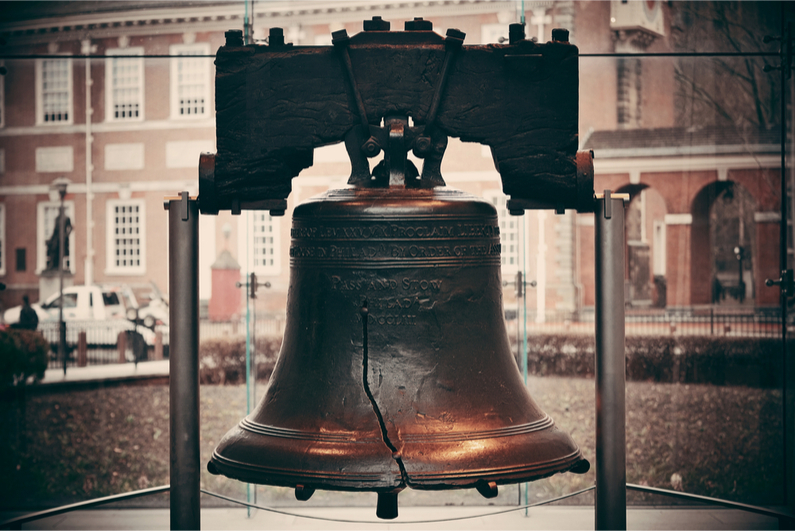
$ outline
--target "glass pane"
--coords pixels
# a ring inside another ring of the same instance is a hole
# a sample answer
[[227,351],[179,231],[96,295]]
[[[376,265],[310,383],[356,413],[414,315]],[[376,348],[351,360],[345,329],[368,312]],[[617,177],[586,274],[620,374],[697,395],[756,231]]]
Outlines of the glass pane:
[[[779,35],[779,2],[588,2],[526,3],[526,37],[549,41],[552,27],[570,27],[572,43],[579,47],[579,149],[595,150],[596,189],[630,194],[626,211],[627,479],[632,483],[762,505],[783,504],[782,324],[779,291],[764,281],[779,278],[781,90],[778,71],[764,72],[765,66],[778,66],[777,44],[761,42],[765,35]],[[224,30],[242,27],[243,1],[223,14],[195,12],[167,22],[142,15],[129,33],[118,23],[120,6],[96,4],[97,14],[113,18],[101,32],[63,28],[54,18],[40,30],[4,33],[6,55],[36,54],[47,58],[7,59],[0,94],[0,199],[5,217],[0,236],[2,256],[27,256],[31,266],[6,269],[0,299],[3,309],[18,307],[24,294],[39,303],[43,253],[57,217],[57,198],[49,197],[55,177],[69,178],[71,283],[131,287],[139,303],[125,297],[124,306],[138,306],[139,324],[121,317],[116,307],[106,318],[67,324],[67,372],[80,370],[79,332],[87,333],[86,365],[123,366],[133,361],[134,327],[144,343],[142,363],[158,363],[156,332],[168,358],[168,238],[162,198],[187,187],[195,196],[199,153],[216,151],[215,51],[224,43]],[[594,315],[593,218],[587,214],[529,211],[521,218],[510,217],[490,149],[451,138],[441,171],[448,185],[487,199],[499,210],[504,308],[508,336],[521,370],[526,327],[530,394],[561,429],[571,434],[593,465],[595,459],[593,353]],[[8,459],[0,462],[0,509],[35,509],[168,483],[168,388],[161,381],[149,386],[33,393],[3,410]],[[202,217],[200,267],[202,404],[202,465],[208,461],[221,436],[247,414],[245,377],[246,287],[251,270],[261,276],[257,300],[248,302],[258,398],[262,396],[279,352],[290,280],[290,219],[294,206],[330,188],[344,188],[351,169],[343,144],[316,149],[314,165],[295,179],[283,222],[261,215]],[[515,21],[520,2],[475,3],[447,9],[442,18],[433,4],[388,9],[393,31],[415,16],[433,20],[437,34],[457,26],[467,33],[466,44],[506,42],[508,24]],[[535,502],[594,485],[594,468],[586,475],[561,474],[523,486],[500,486],[500,497],[487,501],[474,491],[403,491],[400,505],[513,505]],[[298,46],[329,43],[336,22],[357,34],[364,14],[356,10],[328,12],[293,24],[268,3],[257,2],[254,37],[264,43],[270,25],[285,25],[286,40]],[[258,502],[267,505],[375,505],[372,494],[320,492],[303,504],[285,487],[258,487]],[[58,322],[39,316],[49,369],[60,375],[65,360],[57,358]],[[202,470],[203,488],[245,500],[246,486]],[[41,6],[19,4],[0,28],[32,17]],[[785,221],[788,265],[793,263],[791,208]],[[60,55],[79,56],[85,36],[91,37],[92,58],[59,59]],[[646,57],[644,53],[710,53],[705,57]],[[630,503],[675,503],[634,492]],[[108,50],[140,49],[143,57],[105,56]],[[789,206],[795,173],[790,162],[786,172]],[[791,108],[787,107],[788,156],[792,148]],[[117,295],[104,293],[104,307],[120,306]],[[523,297],[517,297],[518,271],[524,273]],[[566,502],[591,505],[591,493]],[[54,16],[71,7],[51,2]],[[224,290],[212,291],[220,271]],[[152,315],[154,331],[141,324]],[[289,93],[276,106],[289,106]],[[793,98],[791,80],[784,93]]]

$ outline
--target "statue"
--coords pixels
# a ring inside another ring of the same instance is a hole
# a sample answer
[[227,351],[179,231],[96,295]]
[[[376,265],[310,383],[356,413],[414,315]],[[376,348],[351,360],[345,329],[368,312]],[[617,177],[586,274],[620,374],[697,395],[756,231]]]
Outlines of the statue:
[[[61,214],[59,214],[55,221],[55,225],[51,236],[46,243],[47,262],[46,271],[58,271],[59,253],[60,239],[59,235],[60,219]],[[69,236],[72,230],[70,218],[64,213],[65,218],[64,225],[64,250],[63,257],[69,256]]]

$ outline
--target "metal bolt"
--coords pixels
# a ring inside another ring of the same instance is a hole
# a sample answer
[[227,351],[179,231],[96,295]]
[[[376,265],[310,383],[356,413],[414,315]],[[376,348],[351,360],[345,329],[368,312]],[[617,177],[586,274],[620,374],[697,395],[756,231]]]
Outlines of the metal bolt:
[[404,25],[405,31],[432,31],[433,27],[432,21],[427,21],[420,17],[415,17],[413,21],[406,21]]
[[332,33],[332,43],[334,46],[347,45],[350,40],[346,30],[342,29]]
[[269,46],[276,47],[285,45],[284,34],[283,28],[275,27],[274,28],[270,28],[269,33],[268,42]]
[[244,45],[243,38],[243,34],[242,30],[232,29],[234,30],[227,30],[225,33],[225,46],[234,47],[239,47]]
[[509,44],[515,44],[520,41],[525,40],[526,37],[524,24],[520,23],[514,23],[509,25]]
[[415,140],[413,152],[415,156],[422,158],[425,155],[430,152],[432,146],[430,137],[424,136],[420,136]]
[[363,23],[363,27],[364,31],[389,31],[391,27],[390,22],[383,20],[381,16],[373,16],[371,20],[365,20]]
[[554,42],[569,43],[569,30],[560,28],[556,28],[552,30],[552,41]]
[[374,137],[370,137],[361,147],[362,152],[368,157],[373,157],[379,154],[381,150],[379,145]]

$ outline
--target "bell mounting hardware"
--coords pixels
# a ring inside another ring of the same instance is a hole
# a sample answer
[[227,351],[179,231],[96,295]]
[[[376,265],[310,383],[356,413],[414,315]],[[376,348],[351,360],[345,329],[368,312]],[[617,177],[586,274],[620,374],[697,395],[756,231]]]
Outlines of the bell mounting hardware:
[[[389,22],[376,17],[364,23],[364,31],[349,37],[344,29],[333,34],[333,46],[294,46],[284,41],[282,28],[271,28],[268,45],[243,45],[241,31],[231,30],[216,57],[216,103],[217,153],[201,156],[199,205],[202,213],[247,209],[271,210],[275,216],[284,212],[292,178],[313,164],[313,149],[344,141],[351,163],[350,184],[362,187],[399,185],[423,188],[444,186],[440,167],[449,136],[490,146],[512,214],[532,208],[593,212],[593,167],[590,153],[578,152],[578,48],[568,43],[568,30],[553,29],[553,41],[541,44],[525,39],[523,25],[511,24],[508,44],[464,45],[465,33],[450,28],[444,38],[433,31],[431,22],[420,19],[406,22],[406,31],[389,31]],[[405,156],[410,151],[424,162],[420,171]],[[383,152],[385,161],[371,169],[369,159]]]

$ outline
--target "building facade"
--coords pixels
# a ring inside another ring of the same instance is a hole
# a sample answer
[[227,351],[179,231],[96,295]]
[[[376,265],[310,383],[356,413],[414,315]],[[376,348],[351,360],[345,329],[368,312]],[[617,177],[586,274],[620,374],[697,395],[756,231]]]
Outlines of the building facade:
[[[46,267],[46,240],[51,236],[60,203],[51,183],[62,176],[70,180],[64,205],[72,224],[68,265],[74,283],[128,284],[145,298],[150,281],[168,291],[168,233],[162,199],[183,190],[197,193],[199,153],[215,151],[213,54],[223,44],[225,31],[244,27],[245,3],[110,2],[32,3],[8,3],[8,18],[0,24],[4,73],[0,87],[0,281],[7,286],[0,296],[4,308],[20,303],[23,293],[38,301],[42,273]],[[716,235],[708,229],[715,199],[734,183],[751,193],[751,225],[741,231],[748,241],[747,305],[776,304],[763,287],[765,275],[777,276],[777,196],[766,189],[778,182],[774,150],[762,140],[750,151],[748,141],[727,143],[710,153],[711,139],[664,133],[677,130],[677,64],[675,58],[635,59],[630,54],[672,51],[672,7],[661,2],[504,2],[437,0],[396,4],[374,1],[301,2],[254,2],[252,22],[254,40],[266,39],[269,27],[283,27],[286,40],[297,45],[328,45],[335,29],[358,34],[365,19],[381,15],[397,31],[416,16],[431,20],[437,33],[455,27],[467,33],[465,44],[498,43],[507,38],[508,25],[520,19],[519,6],[524,5],[527,37],[547,41],[556,26],[571,29],[571,42],[580,47],[580,147],[595,150],[596,190],[629,191],[633,199],[628,211],[628,302],[640,306],[685,306],[715,302],[704,286],[729,277],[710,263],[723,258],[696,252]],[[556,312],[575,313],[593,307],[593,215],[531,211],[522,217],[510,217],[488,147],[451,140],[441,169],[447,184],[485,198],[499,208],[502,239],[504,283],[512,282],[520,269],[538,285],[527,293],[527,306],[539,321]],[[292,208],[308,197],[345,184],[351,168],[342,144],[315,150],[314,165],[294,180],[286,216],[272,219],[266,211],[202,217],[200,255],[201,299],[211,299],[213,290],[234,288],[211,285],[211,266],[224,251],[240,264],[240,276],[253,272],[272,285],[257,301],[261,311],[279,312],[284,309],[289,278],[289,227]],[[506,308],[514,304],[512,288],[505,287]],[[622,57],[587,56],[620,52]],[[639,145],[640,137],[657,144]]]

